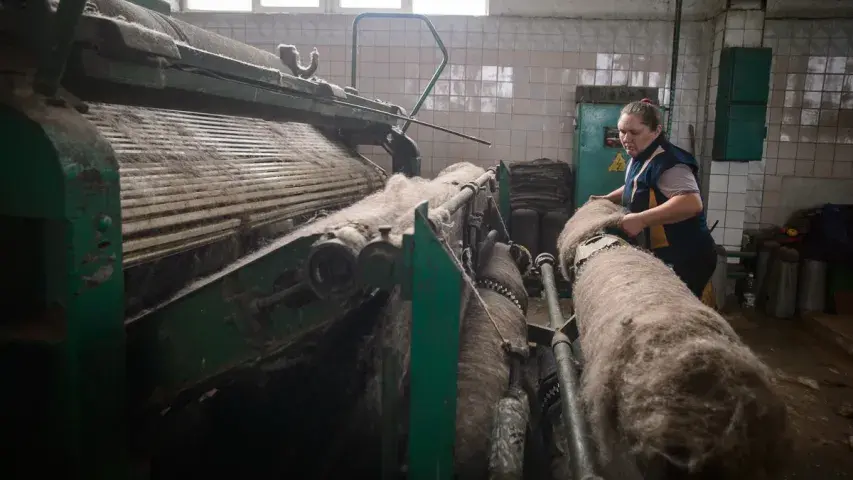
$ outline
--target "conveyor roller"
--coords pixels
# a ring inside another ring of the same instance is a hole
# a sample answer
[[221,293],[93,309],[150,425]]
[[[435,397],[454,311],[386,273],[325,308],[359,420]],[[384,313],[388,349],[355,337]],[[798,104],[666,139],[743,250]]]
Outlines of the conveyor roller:
[[262,226],[313,215],[320,211],[343,208],[383,186],[385,174],[375,165],[312,126],[299,123],[278,123],[257,119],[100,104],[91,105],[87,116],[110,142],[120,163],[123,247],[125,268],[227,238],[240,232],[250,232]]

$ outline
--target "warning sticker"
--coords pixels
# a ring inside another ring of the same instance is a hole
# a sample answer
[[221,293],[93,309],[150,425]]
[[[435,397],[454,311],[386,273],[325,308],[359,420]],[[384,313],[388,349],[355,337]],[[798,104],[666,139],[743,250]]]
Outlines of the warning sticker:
[[618,151],[608,169],[609,172],[624,172],[627,167],[627,163],[622,153]]

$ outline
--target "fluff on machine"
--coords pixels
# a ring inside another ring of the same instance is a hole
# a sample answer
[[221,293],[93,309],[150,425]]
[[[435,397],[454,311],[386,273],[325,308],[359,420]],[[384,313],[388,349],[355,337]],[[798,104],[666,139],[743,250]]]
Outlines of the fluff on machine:
[[[345,209],[382,192],[391,174],[419,177],[420,151],[405,133],[434,81],[410,114],[396,105],[360,96],[354,87],[340,87],[311,75],[317,63],[307,68],[294,61],[292,48],[282,44],[278,56],[206,31],[170,16],[167,2],[110,0],[5,0],[0,3],[0,112],[7,170],[0,193],[0,222],[4,230],[3,318],[0,322],[0,365],[12,395],[4,396],[1,468],[17,479],[44,472],[66,471],[79,478],[126,478],[128,470],[165,438],[160,424],[204,401],[236,379],[310,355],[333,320],[351,316],[389,286],[407,282],[408,257],[402,253],[422,227],[411,207],[409,225],[386,242],[391,226],[373,225],[354,250],[318,227]],[[422,197],[419,202],[443,197],[445,214],[462,220],[457,255],[474,262],[499,205],[482,197],[496,192],[502,166],[447,185],[458,195]],[[382,145],[393,159],[389,173],[356,151],[359,145]],[[413,15],[427,23],[445,57],[433,78],[438,79],[448,54],[428,19]],[[36,450],[45,461],[35,464],[27,460]]]
[[[6,170],[0,190],[4,314],[0,320],[0,369],[10,395],[3,394],[0,471],[15,479],[62,471],[73,478],[175,478],[150,472],[150,457],[168,456],[163,445],[188,443],[177,431],[186,423],[198,430],[194,417],[233,384],[264,383],[270,375],[324,359],[331,367],[288,377],[286,393],[269,401],[293,410],[284,422],[269,414],[258,421],[302,436],[282,463],[295,462],[319,445],[347,460],[344,471],[356,471],[354,445],[365,443],[364,470],[386,478],[578,478],[593,478],[597,469],[579,393],[577,326],[560,311],[553,274],[554,258],[545,253],[535,260],[510,238],[508,169],[503,163],[487,169],[465,164],[452,166],[431,181],[420,179],[420,153],[406,131],[447,61],[447,52],[428,18],[411,14],[427,24],[445,58],[413,111],[360,96],[354,86],[340,87],[313,76],[317,58],[307,68],[297,62],[292,48],[282,44],[278,56],[202,30],[170,16],[167,2],[111,0],[0,0],[0,113]],[[521,278],[531,274],[541,280],[550,310],[549,326],[527,324],[527,297]],[[329,401],[338,414],[300,429],[293,422],[308,406]],[[359,145],[382,145],[393,157],[390,173],[357,152]],[[557,449],[571,462],[574,477],[547,466]],[[334,462],[324,456],[298,478],[319,478]],[[249,442],[255,431],[234,435],[234,443]],[[357,53],[358,23],[367,13],[354,21],[353,56]],[[526,371],[542,357],[534,382]],[[286,403],[301,393],[302,403]]]

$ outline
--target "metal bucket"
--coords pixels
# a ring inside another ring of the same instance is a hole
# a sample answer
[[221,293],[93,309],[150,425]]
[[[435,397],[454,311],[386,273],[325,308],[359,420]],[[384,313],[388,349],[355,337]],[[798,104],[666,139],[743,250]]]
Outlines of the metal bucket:
[[761,244],[759,248],[756,263],[756,270],[754,290],[756,298],[756,308],[762,308],[766,305],[768,294],[767,281],[770,274],[773,259],[780,246],[779,242],[771,241],[766,241]]
[[801,313],[817,312],[822,314],[826,305],[826,293],[827,263],[823,261],[811,259],[804,259],[801,263],[801,269],[799,285],[798,307]]
[[789,248],[780,248],[773,262],[767,284],[768,294],[765,312],[771,316],[782,319],[791,318],[796,314],[798,273],[799,267],[799,255],[797,251]]
[[726,249],[723,246],[717,245],[715,249],[717,253],[717,258],[716,267],[712,276],[711,281],[714,292],[716,308],[718,311],[722,311],[726,304],[728,277],[728,265]]

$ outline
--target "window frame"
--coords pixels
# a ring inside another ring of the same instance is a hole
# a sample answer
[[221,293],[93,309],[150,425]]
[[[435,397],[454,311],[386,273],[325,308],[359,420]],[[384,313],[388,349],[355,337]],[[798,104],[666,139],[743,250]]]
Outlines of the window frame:
[[[214,10],[192,9],[187,8],[188,0],[179,0],[179,4],[182,12],[192,13],[196,12],[203,13],[221,13],[225,14],[244,13],[286,14],[290,13],[297,14],[301,13],[357,15],[363,13],[413,13],[413,0],[401,0],[401,8],[353,8],[342,7],[339,0],[319,0],[319,7],[269,7],[261,5],[261,0],[251,0],[251,10],[247,11],[243,10]],[[482,16],[489,16],[489,0],[480,0],[486,2],[486,13]],[[452,15],[454,14],[430,14],[430,16]]]
[[373,8],[343,7],[340,0],[320,0],[328,5],[328,9],[326,13],[356,15],[363,13],[412,13],[413,0],[401,0],[401,4],[400,8]]
[[327,13],[327,3],[333,2],[336,0],[319,0],[319,7],[269,7],[261,5],[261,0],[252,0],[252,11],[248,13],[264,13],[268,14],[285,13]]

